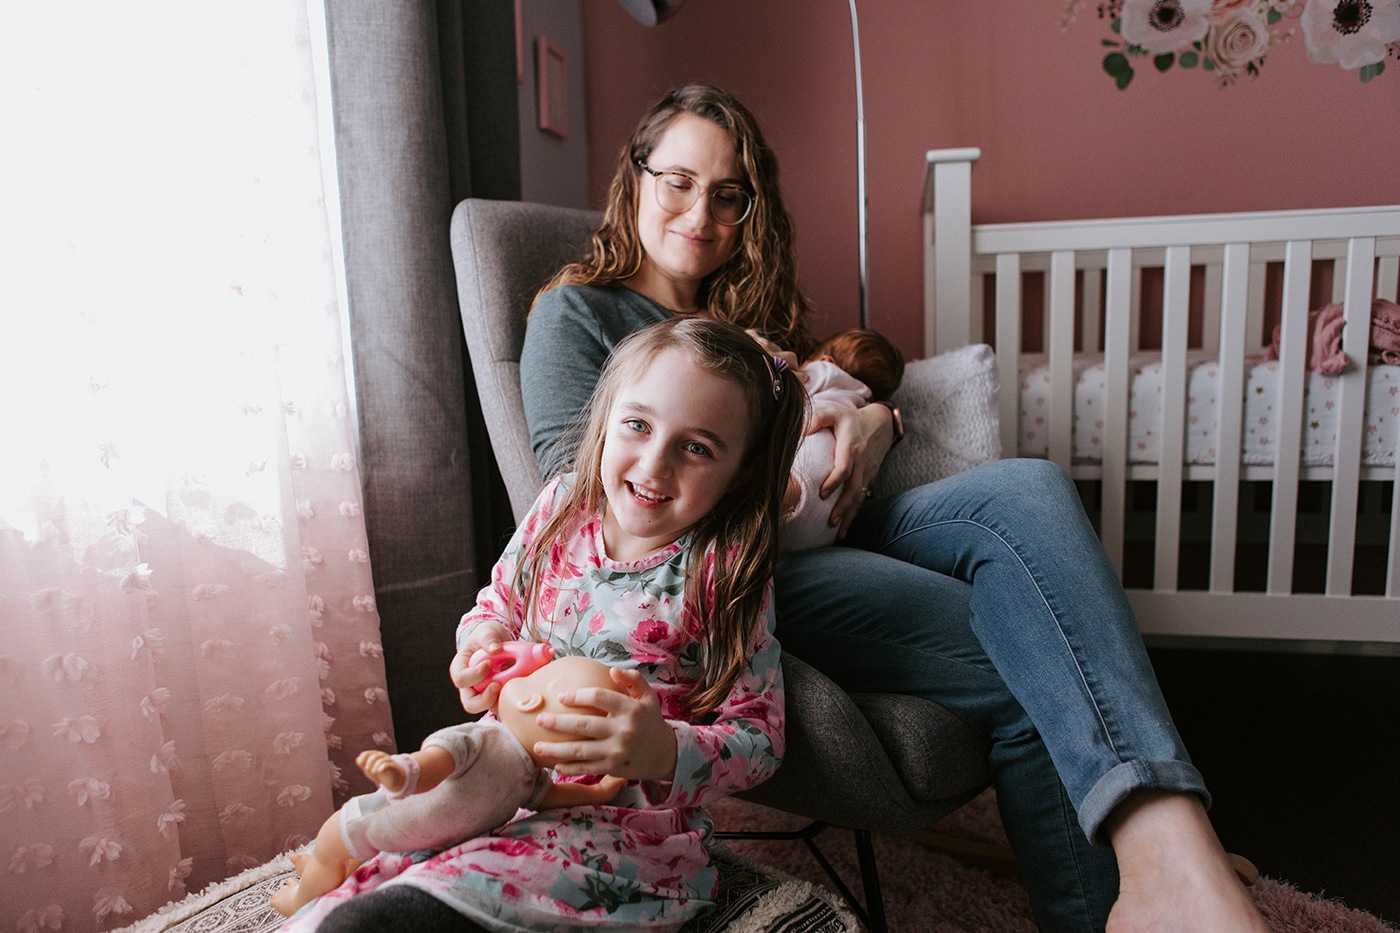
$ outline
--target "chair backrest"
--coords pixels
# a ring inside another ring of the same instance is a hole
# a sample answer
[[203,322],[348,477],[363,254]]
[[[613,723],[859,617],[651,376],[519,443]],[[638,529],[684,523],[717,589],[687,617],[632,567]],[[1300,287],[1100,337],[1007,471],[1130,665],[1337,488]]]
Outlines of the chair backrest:
[[530,443],[520,386],[519,365],[528,311],[539,287],[564,265],[581,257],[602,217],[599,212],[519,202],[466,199],[455,208],[451,226],[451,241],[462,320],[470,359],[490,441],[507,489],[516,521],[521,521],[543,483]]

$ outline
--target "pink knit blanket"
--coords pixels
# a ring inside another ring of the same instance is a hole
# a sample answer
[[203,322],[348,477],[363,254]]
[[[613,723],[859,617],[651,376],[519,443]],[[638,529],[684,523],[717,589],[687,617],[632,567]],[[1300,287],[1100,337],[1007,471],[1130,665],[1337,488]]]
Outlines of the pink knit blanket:
[[[1345,370],[1348,362],[1342,350],[1342,338],[1344,326],[1342,303],[1332,303],[1321,309],[1308,312],[1306,367],[1323,375],[1337,375]],[[1394,302],[1377,298],[1372,301],[1368,359],[1369,364],[1400,364],[1400,306]],[[1273,360],[1279,359],[1281,327],[1275,326],[1267,358]]]

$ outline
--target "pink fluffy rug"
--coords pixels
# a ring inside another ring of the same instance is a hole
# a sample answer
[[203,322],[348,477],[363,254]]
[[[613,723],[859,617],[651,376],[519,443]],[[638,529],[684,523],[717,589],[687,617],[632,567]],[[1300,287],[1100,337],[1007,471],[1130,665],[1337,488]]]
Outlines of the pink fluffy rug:
[[[901,837],[877,836],[874,841],[889,928],[895,931],[926,931],[930,933],[1037,933],[1026,892],[1014,877],[998,876]],[[1372,915],[1300,891],[1286,883],[1261,877],[1249,890],[1274,933],[1394,933],[1394,929]],[[831,886],[817,863],[801,842],[727,842],[732,850],[804,880]],[[993,795],[989,791],[935,826],[940,833],[976,842],[1004,842]],[[796,830],[807,824],[805,820],[731,798],[708,808],[719,830]],[[860,892],[854,845],[850,833],[832,829],[817,837],[820,848],[849,884]]]

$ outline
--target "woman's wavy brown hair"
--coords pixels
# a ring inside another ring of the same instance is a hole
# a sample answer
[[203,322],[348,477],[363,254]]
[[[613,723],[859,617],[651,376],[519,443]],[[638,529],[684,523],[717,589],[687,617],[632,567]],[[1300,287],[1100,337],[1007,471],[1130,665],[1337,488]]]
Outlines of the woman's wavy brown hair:
[[[606,505],[601,466],[609,414],[621,389],[641,377],[658,354],[675,348],[707,371],[734,382],[744,395],[748,429],[744,459],[732,484],[711,513],[691,528],[682,618],[685,635],[701,644],[699,678],[687,697],[687,705],[695,716],[711,711],[723,701],[748,662],[766,588],[777,561],[781,503],[806,417],[807,394],[793,372],[780,367],[739,327],[703,318],[672,318],[631,334],[618,345],[604,369],[591,400],[578,425],[574,482],[555,512],[544,523],[517,565],[513,589],[527,621],[522,625],[534,638],[545,637],[538,623],[552,624],[550,600],[542,585],[560,555],[559,541]],[[707,554],[713,553],[713,567],[708,567]]]
[[709,85],[693,84],[674,88],[656,103],[641,120],[627,146],[619,154],[602,225],[592,234],[591,251],[585,259],[562,268],[540,291],[567,284],[611,286],[620,284],[640,270],[644,254],[636,224],[641,170],[638,163],[646,163],[670,124],[681,114],[691,114],[710,121],[727,132],[734,141],[737,159],[754,199],[753,209],[744,222],[734,256],[702,282],[697,302],[711,317],[757,331],[805,356],[814,344],[809,326],[812,309],[797,286],[793,225],[782,201],[777,160],[750,111],[728,92]]

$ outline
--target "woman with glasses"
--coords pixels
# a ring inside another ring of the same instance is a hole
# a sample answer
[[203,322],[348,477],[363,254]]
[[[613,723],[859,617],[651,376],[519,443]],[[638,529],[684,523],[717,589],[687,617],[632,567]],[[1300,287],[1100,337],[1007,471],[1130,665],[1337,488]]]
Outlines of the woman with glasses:
[[[822,493],[844,486],[830,509],[845,545],[784,555],[776,580],[778,633],[784,647],[852,691],[895,691],[923,695],[953,712],[986,736],[999,806],[1042,929],[1265,930],[1206,818],[1208,793],[1173,727],[1125,596],[1064,472],[1044,460],[1002,460],[899,495],[868,500],[864,495],[900,430],[895,410],[874,405],[832,412],[810,429],[831,427],[839,441],[836,462]],[[567,430],[587,402],[610,350],[629,332],[672,316],[701,315],[733,322],[804,357],[812,349],[811,309],[797,287],[791,225],[779,191],[777,162],[749,111],[727,93],[705,85],[673,89],[646,114],[619,157],[604,216],[586,258],[561,270],[539,295],[529,321],[520,371],[533,448],[546,478],[563,470],[571,457]]]

